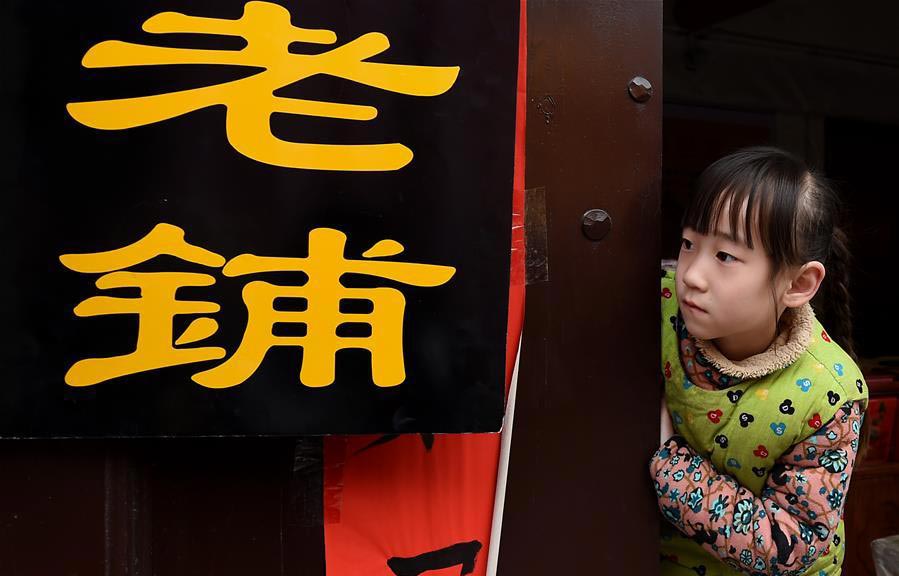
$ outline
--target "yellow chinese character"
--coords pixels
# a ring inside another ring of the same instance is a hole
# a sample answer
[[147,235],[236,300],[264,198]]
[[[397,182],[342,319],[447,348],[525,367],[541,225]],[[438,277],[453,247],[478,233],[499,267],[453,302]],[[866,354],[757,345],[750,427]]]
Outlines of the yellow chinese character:
[[444,93],[455,83],[460,68],[402,65],[364,61],[389,49],[389,39],[382,33],[367,33],[345,44],[319,54],[291,54],[287,47],[295,42],[329,45],[338,42],[334,31],[294,28],[286,8],[267,2],[253,1],[246,3],[242,17],[234,20],[190,16],[173,12],[158,13],[144,22],[143,30],[150,33],[195,33],[243,37],[247,43],[242,50],[209,50],[160,47],[117,41],[104,41],[91,47],[82,60],[83,67],[92,68],[177,64],[222,64],[263,68],[262,72],[238,80],[200,88],[143,97],[71,103],[66,108],[75,120],[90,127],[109,130],[125,129],[154,123],[218,104],[226,106],[226,132],[229,143],[240,153],[259,162],[290,168],[379,171],[400,169],[411,161],[413,152],[402,144],[347,145],[288,142],[277,138],[271,133],[270,118],[274,112],[352,120],[372,120],[377,114],[377,109],[370,106],[276,97],[276,90],[317,74],[324,74],[407,95],[434,96]]
[[87,359],[76,362],[65,375],[65,382],[72,386],[89,386],[114,378],[165,367],[223,358],[226,350],[216,347],[175,348],[207,338],[216,332],[218,325],[214,319],[206,317],[195,318],[174,343],[172,322],[175,315],[213,313],[219,311],[219,305],[212,302],[176,300],[176,292],[180,287],[213,285],[216,279],[206,274],[165,272],[150,273],[128,272],[121,270],[149,260],[158,255],[167,254],[195,264],[218,268],[225,264],[224,257],[185,242],[183,229],[167,224],[159,224],[144,238],[126,247],[102,253],[62,255],[59,260],[68,268],[81,273],[105,273],[95,284],[102,290],[127,287],[140,289],[140,298],[124,298],[104,296],[90,297],[73,310],[78,317],[120,314],[138,314],[139,330],[135,352],[121,356]]
[[[448,281],[456,273],[453,267],[401,262],[344,259],[346,237],[341,231],[321,227],[309,233],[309,254],[307,258],[262,257],[249,254],[240,255],[229,261],[223,269],[224,275],[231,277],[268,272],[305,272],[309,280],[300,287],[280,286],[260,281],[248,282],[243,291],[243,298],[248,310],[248,323],[241,343],[235,354],[222,364],[193,376],[195,382],[211,388],[224,388],[241,384],[255,372],[272,346],[295,346],[304,349],[299,381],[306,386],[321,387],[333,383],[335,376],[335,354],[340,349],[357,348],[371,351],[372,379],[377,386],[396,386],[405,380],[402,342],[405,299],[401,292],[392,288],[346,288],[340,283],[341,275],[351,273],[380,277],[416,286],[438,286]],[[364,253],[363,258],[393,256],[402,252],[404,247],[395,241],[383,240]],[[353,337],[337,336],[338,326],[347,323],[364,323],[371,327],[371,335]],[[340,301],[346,299],[371,301],[373,308],[370,313],[340,313]],[[276,323],[302,323],[307,328],[304,336],[275,336],[272,329]],[[277,311],[273,305],[278,298],[300,298],[306,300],[306,311]]]

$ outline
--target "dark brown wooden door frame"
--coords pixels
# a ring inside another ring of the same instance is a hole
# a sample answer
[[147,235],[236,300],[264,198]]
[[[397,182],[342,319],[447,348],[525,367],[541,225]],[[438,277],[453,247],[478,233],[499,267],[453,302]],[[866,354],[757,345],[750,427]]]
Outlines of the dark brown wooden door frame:
[[[527,287],[525,321],[498,569],[498,575],[657,574],[658,513],[648,474],[648,460],[658,444],[659,369],[658,288],[660,236],[662,1],[616,2],[608,0],[528,0],[528,92],[526,188],[545,188],[548,278]],[[612,231],[600,242],[589,241],[581,231],[581,215],[596,207],[612,215]],[[642,104],[629,97],[628,83],[636,75],[650,80],[655,94]]]

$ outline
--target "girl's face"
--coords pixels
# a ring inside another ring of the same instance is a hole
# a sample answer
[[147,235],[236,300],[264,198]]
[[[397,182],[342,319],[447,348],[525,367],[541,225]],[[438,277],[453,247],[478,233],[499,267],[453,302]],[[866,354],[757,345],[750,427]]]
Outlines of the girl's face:
[[[772,266],[770,259],[756,240],[754,249],[747,247],[741,229],[733,236],[726,218],[721,218],[716,231],[709,235],[703,235],[690,228],[684,228],[676,275],[676,290],[678,302],[688,331],[697,338],[713,341],[721,352],[731,360],[738,361],[765,350],[776,337],[776,322],[784,308],[779,302],[787,286],[780,282],[775,282],[772,294],[771,274]],[[759,238],[755,230],[752,237]]]

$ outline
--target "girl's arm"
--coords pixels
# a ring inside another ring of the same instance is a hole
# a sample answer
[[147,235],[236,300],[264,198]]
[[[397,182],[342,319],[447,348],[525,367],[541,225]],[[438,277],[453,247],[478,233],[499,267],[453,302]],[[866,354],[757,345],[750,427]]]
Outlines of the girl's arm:
[[834,531],[841,517],[857,449],[862,416],[859,404],[849,402],[842,406],[836,416],[810,437],[795,445],[776,461],[759,498],[740,485],[732,476],[718,473],[711,462],[700,456],[679,436],[672,436],[652,458],[650,468],[655,481],[659,506],[665,518],[683,533],[699,543],[715,557],[731,558],[747,571],[771,573],[773,568],[795,570],[809,566],[832,545],[840,545]]

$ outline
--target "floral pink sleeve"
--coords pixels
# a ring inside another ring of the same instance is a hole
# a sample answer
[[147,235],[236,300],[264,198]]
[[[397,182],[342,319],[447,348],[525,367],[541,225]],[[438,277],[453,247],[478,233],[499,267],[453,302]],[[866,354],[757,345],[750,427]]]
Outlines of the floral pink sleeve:
[[655,483],[659,506],[665,518],[683,533],[698,542],[716,558],[729,559],[743,570],[771,574],[800,574],[832,545],[840,545],[835,529],[841,517],[857,449],[862,416],[860,404],[848,402],[842,406],[836,416],[810,437],[795,445],[775,462],[759,498],[729,475],[718,473],[711,462],[700,456],[679,436],[672,437],[653,456],[650,467]]

